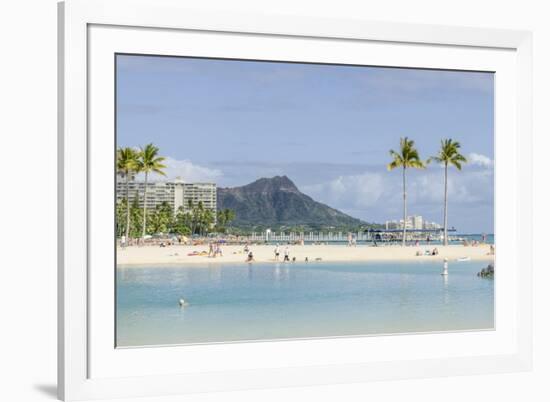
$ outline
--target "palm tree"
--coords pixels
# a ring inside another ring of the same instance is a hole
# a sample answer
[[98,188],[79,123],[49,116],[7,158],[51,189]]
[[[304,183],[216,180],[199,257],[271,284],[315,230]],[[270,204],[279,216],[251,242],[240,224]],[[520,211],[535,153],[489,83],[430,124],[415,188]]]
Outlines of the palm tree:
[[192,199],[188,199],[188,214],[190,225],[191,231],[191,235],[195,234],[196,224],[196,213],[194,204]]
[[198,230],[198,234],[202,236],[203,232],[204,222],[204,211],[205,213],[204,205],[202,201],[198,201],[197,205],[196,206],[193,211],[194,218],[196,221],[197,228]]
[[135,149],[128,147],[124,148],[119,148],[117,151],[117,172],[121,177],[125,178],[126,194],[126,220],[125,235],[127,240],[129,239],[130,225],[130,211],[129,182],[134,176],[138,168],[138,154]]
[[231,221],[235,219],[236,215],[235,211],[227,208],[223,210],[224,222],[224,223],[227,227]]
[[420,159],[418,151],[414,145],[414,141],[405,137],[400,139],[400,146],[398,151],[391,150],[389,151],[390,155],[393,159],[387,166],[388,170],[392,170],[399,167],[402,167],[403,182],[403,234],[402,245],[405,246],[406,242],[406,232],[407,210],[407,206],[406,199],[407,195],[406,190],[406,172],[407,168],[425,168],[425,164]]
[[460,171],[462,167],[462,163],[467,163],[467,159],[459,152],[461,147],[460,143],[449,138],[441,140],[441,145],[438,154],[428,159],[428,161],[433,160],[444,165],[445,170],[444,171],[444,239],[443,244],[448,245],[448,215],[447,211],[448,203],[448,165],[454,166]]
[[208,233],[212,226],[215,220],[214,214],[213,211],[209,209],[205,209],[202,217],[204,228],[204,233]]
[[158,156],[159,149],[151,143],[140,149],[139,153],[138,166],[139,172],[143,172],[145,174],[144,181],[143,213],[143,218],[142,237],[144,238],[146,234],[147,210],[147,186],[148,174],[152,172],[165,176],[163,169],[167,167],[162,163],[165,159],[164,157]]

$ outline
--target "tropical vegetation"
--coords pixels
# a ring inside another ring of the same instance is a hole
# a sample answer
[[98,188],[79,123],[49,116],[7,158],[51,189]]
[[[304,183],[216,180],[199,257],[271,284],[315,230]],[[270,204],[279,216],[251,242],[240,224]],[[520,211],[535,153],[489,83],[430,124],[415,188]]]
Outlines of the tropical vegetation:
[[158,155],[159,149],[151,143],[140,149],[138,156],[138,171],[144,174],[144,183],[143,206],[143,214],[142,237],[146,237],[147,217],[147,194],[148,176],[150,173],[154,173],[165,176],[164,168],[167,167],[162,163],[166,158]]
[[414,141],[405,137],[400,139],[400,145],[397,151],[393,150],[389,150],[392,160],[387,166],[388,170],[393,170],[397,168],[402,168],[403,192],[403,232],[402,245],[405,246],[406,242],[407,203],[406,170],[413,168],[421,169],[425,168],[425,164],[421,159],[418,151],[415,146]]
[[[180,206],[175,213],[170,203],[164,202],[151,209],[147,209],[148,180],[151,173],[165,176],[165,157],[159,155],[159,148],[151,143],[139,149],[129,147],[119,148],[117,152],[116,170],[118,175],[124,180],[125,196],[116,206],[116,237],[137,238],[157,234],[169,234],[188,235],[197,234],[203,236],[212,232],[224,233],[228,226],[235,218],[235,211],[226,208],[215,213],[211,210],[206,208],[201,201],[194,203],[191,199],[186,206]],[[138,174],[144,174],[144,182],[141,208],[139,202],[139,194],[133,194],[135,198],[131,199],[130,184]]]
[[[220,209],[215,212],[205,207],[201,201],[195,203],[191,200],[174,211],[172,206],[166,202],[149,209],[147,208],[148,180],[151,173],[165,176],[165,157],[159,155],[159,148],[151,143],[139,149],[127,147],[117,149],[116,171],[124,182],[125,194],[121,201],[116,204],[116,229],[118,237],[136,238],[163,233],[204,236],[210,233],[223,233],[244,234],[251,231],[261,231],[267,228],[300,232],[314,230],[324,231],[327,226],[318,221],[319,227],[313,223],[296,223],[290,226],[285,222],[252,222],[246,223],[236,219],[236,211],[232,205],[219,205]],[[390,150],[391,161],[387,166],[389,171],[400,168],[402,172],[403,210],[403,219],[402,244],[406,245],[407,225],[407,171],[411,169],[423,169],[432,161],[441,164],[444,170],[443,229],[443,244],[448,245],[448,168],[453,167],[460,171],[468,159],[460,153],[462,144],[450,138],[442,139],[437,154],[423,162],[413,140],[404,137],[400,139],[399,148]],[[351,221],[330,226],[330,230],[341,229],[354,230],[381,229],[381,225]],[[130,194],[130,184],[139,173],[144,175],[142,206],[140,206],[139,194]],[[262,184],[262,195],[266,190],[266,186],[271,185],[268,179],[262,179],[247,186],[235,189],[223,189],[228,197],[238,190],[242,192],[258,183]],[[294,197],[296,206],[301,193],[297,189],[288,192]],[[278,181],[285,180],[288,188],[296,188],[285,176]],[[253,188],[250,195],[255,195],[259,192]],[[306,201],[310,201],[308,196],[304,196]],[[235,197],[226,199],[231,202]]]
[[124,234],[128,240],[130,231],[130,221],[129,188],[129,182],[134,179],[135,175],[138,171],[138,154],[135,149],[128,147],[117,149],[117,157],[116,166],[117,174],[123,178],[125,182],[126,191],[125,204],[125,211],[126,221]]
[[448,166],[454,166],[458,170],[462,170],[462,164],[467,163],[467,159],[460,153],[461,146],[459,142],[454,141],[450,138],[441,140],[440,148],[438,154],[428,159],[428,162],[433,160],[438,163],[443,164],[444,168],[444,233],[443,244],[448,246]]

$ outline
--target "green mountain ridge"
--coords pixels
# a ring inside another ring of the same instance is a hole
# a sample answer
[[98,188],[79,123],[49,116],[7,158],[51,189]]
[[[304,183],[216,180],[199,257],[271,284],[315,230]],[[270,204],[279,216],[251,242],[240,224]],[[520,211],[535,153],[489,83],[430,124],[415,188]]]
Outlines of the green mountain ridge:
[[300,191],[292,181],[286,176],[277,176],[270,178],[262,178],[244,186],[229,188],[217,188],[217,199],[218,209],[230,208],[236,212],[236,218],[232,223],[232,227],[249,228],[270,228],[275,229],[300,227],[306,230],[320,230],[330,228],[357,228],[371,225],[359,219],[354,218],[336,209],[314,200]]

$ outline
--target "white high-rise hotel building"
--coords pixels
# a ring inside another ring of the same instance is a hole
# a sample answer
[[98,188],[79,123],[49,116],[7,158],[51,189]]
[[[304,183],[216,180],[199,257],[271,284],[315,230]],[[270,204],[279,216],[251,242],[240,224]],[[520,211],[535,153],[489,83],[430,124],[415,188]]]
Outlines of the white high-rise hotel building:
[[[217,192],[215,183],[187,183],[178,178],[173,181],[157,182],[149,182],[147,185],[147,209],[151,210],[166,201],[173,209],[175,214],[181,206],[185,212],[189,211],[189,199],[196,205],[201,201],[205,209],[209,209],[216,213],[217,207]],[[137,198],[140,207],[143,207],[144,182],[140,181],[129,181],[129,199],[131,203]],[[117,179],[116,190],[116,200],[119,202],[126,198],[126,184],[124,179]]]

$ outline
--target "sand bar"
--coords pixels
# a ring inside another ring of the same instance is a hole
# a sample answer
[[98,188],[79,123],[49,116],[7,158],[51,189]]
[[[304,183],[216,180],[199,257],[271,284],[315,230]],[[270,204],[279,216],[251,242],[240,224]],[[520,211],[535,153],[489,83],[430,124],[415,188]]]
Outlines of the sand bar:
[[[297,262],[303,262],[306,257],[312,262],[318,259],[325,262],[384,261],[442,261],[446,256],[451,262],[464,257],[477,261],[494,261],[494,255],[490,255],[490,245],[470,246],[466,247],[461,245],[441,246],[385,246],[376,247],[361,245],[354,247],[343,245],[291,245],[289,249],[290,260],[295,256]],[[206,255],[188,255],[194,252],[208,252],[208,246],[173,245],[165,247],[152,246],[117,248],[117,264],[121,266],[160,265],[174,265],[207,264],[223,262],[245,262],[246,254],[243,250],[243,246],[234,245],[222,246],[223,255],[213,258]],[[251,245],[250,249],[253,253],[255,262],[274,262],[274,245]],[[431,250],[435,247],[439,250],[438,256],[425,255],[417,256],[418,251]],[[279,261],[283,260],[285,245],[281,245]]]

